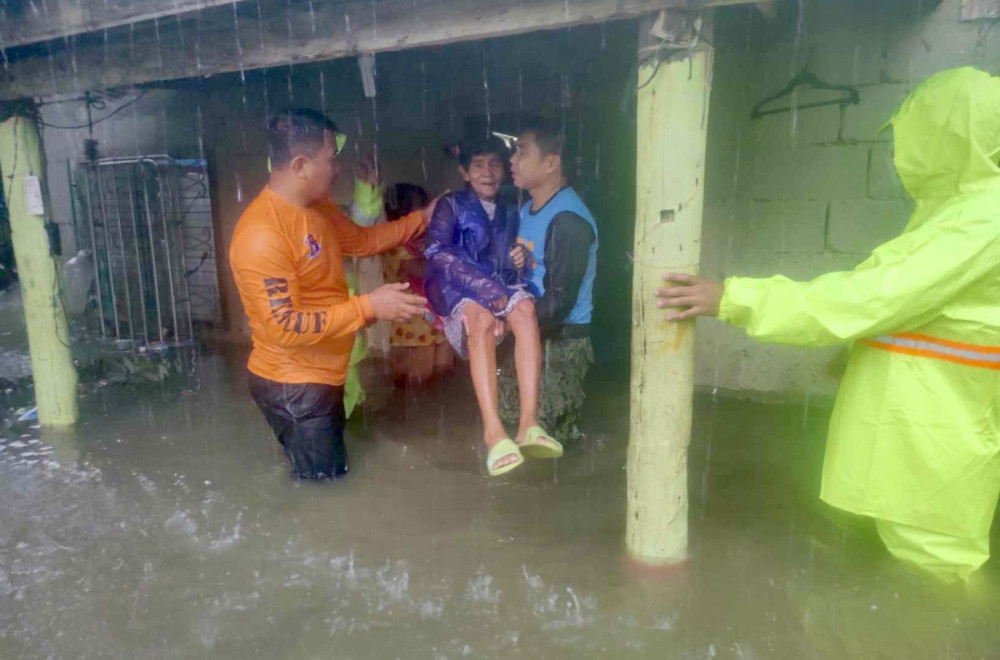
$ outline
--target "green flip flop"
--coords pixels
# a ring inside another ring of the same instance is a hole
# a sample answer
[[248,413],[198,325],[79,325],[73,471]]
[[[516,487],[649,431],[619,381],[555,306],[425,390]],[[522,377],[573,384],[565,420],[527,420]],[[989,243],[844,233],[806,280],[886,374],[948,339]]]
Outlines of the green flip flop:
[[[543,429],[539,426],[532,426],[527,431],[523,442],[518,445],[523,455],[530,458],[551,459],[558,458],[564,455],[564,450],[561,444],[553,438]],[[544,438],[548,441],[544,442],[540,438]]]
[[[492,448],[488,454],[486,461],[488,472],[491,477],[496,477],[507,473],[522,465],[525,461],[524,457],[516,443],[509,439],[503,439]],[[517,455],[517,460],[498,468],[493,467],[496,462],[500,459],[512,455]]]

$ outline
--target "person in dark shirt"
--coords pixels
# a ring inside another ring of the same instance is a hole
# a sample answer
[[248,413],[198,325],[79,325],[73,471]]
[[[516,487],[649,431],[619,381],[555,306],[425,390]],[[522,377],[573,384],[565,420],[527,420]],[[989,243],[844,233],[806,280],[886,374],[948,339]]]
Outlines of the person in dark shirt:
[[[561,443],[582,435],[577,424],[584,399],[583,384],[587,371],[594,360],[590,334],[590,326],[593,307],[592,299],[598,246],[597,226],[589,210],[567,181],[562,168],[563,137],[558,130],[539,122],[531,125],[520,134],[511,162],[514,184],[532,197],[521,208],[517,244],[510,252],[515,266],[524,270],[524,277],[531,282],[536,298],[535,306],[543,347],[543,362],[539,414],[542,423]],[[518,406],[516,380],[505,359],[501,367],[499,388],[501,412],[504,419],[516,417]]]

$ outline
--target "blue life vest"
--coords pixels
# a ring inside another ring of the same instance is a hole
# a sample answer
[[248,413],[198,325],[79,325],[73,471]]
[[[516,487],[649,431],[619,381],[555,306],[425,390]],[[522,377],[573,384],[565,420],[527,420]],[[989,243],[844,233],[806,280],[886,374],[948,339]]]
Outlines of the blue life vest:
[[529,280],[540,296],[545,294],[544,281],[546,270],[545,260],[546,240],[549,227],[555,216],[562,212],[571,212],[581,217],[590,224],[595,236],[589,250],[587,269],[574,306],[562,324],[567,325],[590,324],[593,307],[592,299],[596,268],[598,245],[598,233],[596,224],[589,210],[574,190],[569,186],[560,191],[537,212],[532,212],[530,199],[521,209],[518,237],[518,242],[524,245],[531,251],[532,259],[525,269],[524,278]]

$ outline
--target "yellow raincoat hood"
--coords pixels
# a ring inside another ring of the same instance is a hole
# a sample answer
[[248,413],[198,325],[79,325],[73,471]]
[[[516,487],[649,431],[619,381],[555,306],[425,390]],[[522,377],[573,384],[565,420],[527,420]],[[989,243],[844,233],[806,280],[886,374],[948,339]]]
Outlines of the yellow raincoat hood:
[[936,74],[922,83],[910,94],[890,121],[894,129],[894,162],[898,175],[909,194],[916,200],[948,198],[981,191],[1000,182],[1000,167],[996,164],[1000,151],[1000,79],[969,66]]

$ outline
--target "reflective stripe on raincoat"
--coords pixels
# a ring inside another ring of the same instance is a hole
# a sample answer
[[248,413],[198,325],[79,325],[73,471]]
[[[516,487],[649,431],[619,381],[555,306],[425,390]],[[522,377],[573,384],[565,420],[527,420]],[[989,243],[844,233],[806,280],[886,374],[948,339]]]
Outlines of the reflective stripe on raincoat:
[[893,118],[896,172],[917,205],[903,235],[881,246],[854,271],[828,274],[805,284],[782,278],[728,280],[719,316],[762,340],[804,346],[818,346],[855,341],[831,422],[820,496],[828,503],[849,511],[961,537],[977,537],[988,534],[1000,492],[1000,349],[1000,167],[1000,79],[975,69],[965,68],[938,73],[914,90]]

